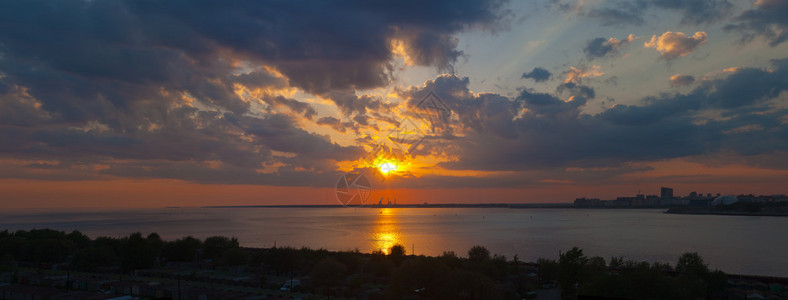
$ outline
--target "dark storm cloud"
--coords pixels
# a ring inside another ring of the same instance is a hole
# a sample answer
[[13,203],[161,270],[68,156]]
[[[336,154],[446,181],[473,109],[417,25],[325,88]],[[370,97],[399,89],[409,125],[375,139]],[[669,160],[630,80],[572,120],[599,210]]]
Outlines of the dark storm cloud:
[[740,68],[733,74],[721,80],[715,81],[715,84],[707,84],[699,88],[708,92],[708,103],[717,107],[728,109],[760,104],[777,96],[788,89],[788,59],[772,60],[772,69],[766,71],[754,68]]
[[[565,101],[558,98],[553,95],[544,93],[534,93],[528,90],[523,90],[516,99],[520,103],[531,112],[539,116],[551,118],[561,115],[565,116],[570,115],[575,115],[578,109],[586,103],[587,98],[583,97],[569,101]],[[575,86],[575,83],[569,83],[568,86]]]
[[208,165],[185,162],[159,162],[128,163],[115,164],[112,168],[100,171],[99,174],[128,178],[147,178],[170,179],[174,178],[198,183],[211,184],[221,183],[228,184],[251,184],[285,186],[305,186],[324,187],[333,185],[335,180],[343,173],[329,170],[317,172],[313,171],[299,171],[292,168],[280,167],[262,172],[249,168],[230,166],[217,167]]
[[406,37],[405,49],[408,54],[408,59],[417,65],[437,66],[438,71],[454,73],[453,64],[463,55],[462,51],[456,50],[458,39],[452,36],[426,32],[428,33],[406,34],[401,34]]
[[298,101],[294,99],[286,98],[282,96],[277,96],[273,97],[266,97],[262,100],[270,105],[275,106],[283,106],[294,112],[301,114],[305,119],[311,120],[317,113],[315,109],[310,105],[306,103]]
[[259,141],[272,150],[296,154],[313,159],[351,160],[357,158],[362,154],[359,147],[344,147],[332,142],[328,136],[317,136],[297,127],[297,124],[293,121],[291,117],[281,114],[272,114],[264,118],[260,118],[240,117],[231,121],[240,127],[245,129],[245,133],[257,137]]
[[601,20],[603,26],[620,25],[632,25],[639,26],[644,23],[643,16],[643,12],[646,7],[646,5],[644,1],[636,2],[624,1],[626,2],[618,2],[612,7],[607,7],[593,8],[588,12],[588,16],[594,18]]
[[[161,129],[133,134],[115,132],[105,129],[58,128],[54,129],[0,128],[0,138],[17,142],[12,144],[3,144],[0,149],[7,157],[22,159],[45,159],[57,161],[73,161],[75,165],[87,162],[103,166],[100,173],[108,175],[192,180],[199,178],[199,182],[234,183],[274,184],[281,181],[271,176],[256,174],[256,169],[263,169],[264,165],[284,164],[277,168],[284,170],[293,170],[291,175],[301,174],[295,168],[310,169],[312,173],[333,174],[334,168],[331,161],[352,160],[362,155],[359,147],[343,147],[332,142],[326,137],[317,136],[300,129],[288,115],[272,114],[264,118],[238,116],[231,113],[221,114],[184,108],[168,115],[168,123],[160,125]],[[313,185],[318,183],[307,179],[314,176],[307,176],[286,185]],[[287,153],[288,158],[276,157],[272,151]],[[254,176],[238,181],[238,177],[248,177],[250,173]],[[205,174],[193,173],[202,170]]]
[[512,137],[517,134],[513,130],[512,116],[517,113],[519,104],[505,97],[490,93],[474,94],[467,88],[470,79],[448,75],[438,76],[434,81],[428,81],[426,87],[422,89],[412,87],[402,92],[403,96],[408,99],[407,105],[412,110],[418,110],[418,103],[427,95],[427,91],[432,91],[442,98],[446,95],[451,95],[450,101],[445,103],[453,114],[457,115],[462,129],[472,129],[478,131],[483,131],[503,137]]
[[363,126],[368,126],[370,125],[370,121],[372,118],[366,115],[358,114],[353,119],[355,122]]
[[[48,1],[22,1],[5,3],[0,11],[0,50],[3,54],[1,69],[28,87],[35,88],[33,83],[41,82],[75,85],[84,84],[71,89],[80,99],[103,92],[91,88],[98,81],[119,81],[127,84],[164,83],[185,87],[202,101],[225,106],[236,112],[246,109],[242,102],[233,101],[225,86],[203,82],[205,78],[215,79],[225,75],[230,67],[221,55],[228,53],[275,66],[286,75],[292,84],[313,91],[352,87],[367,88],[387,84],[386,65],[391,57],[390,39],[397,38],[407,42],[418,64],[447,68],[456,60],[455,41],[450,35],[473,26],[494,27],[502,3],[479,1],[435,1],[425,4],[418,2],[372,3],[360,2],[322,3],[293,1],[273,2],[242,1],[222,4],[203,1],[87,1],[71,0],[53,3]],[[65,107],[78,117],[104,113],[89,109]],[[122,104],[131,100],[113,96],[113,104]],[[252,78],[275,83],[279,78]]]
[[606,26],[616,25],[620,26],[629,25],[634,25],[639,26],[644,24],[644,17],[650,7],[654,7],[667,10],[678,11],[682,16],[681,23],[697,25],[713,23],[720,21],[729,15],[733,6],[728,0],[639,0],[635,1],[608,1],[603,6],[590,9],[587,11],[577,11],[577,13],[598,19]]
[[591,59],[599,57],[603,57],[614,50],[613,46],[608,43],[606,38],[599,37],[588,41],[587,46],[582,50],[590,60]]
[[355,113],[365,114],[369,111],[387,110],[392,105],[383,103],[379,98],[367,95],[357,96],[354,90],[336,90],[323,95],[331,100],[340,110],[344,115],[351,115]]
[[275,76],[275,75],[265,70],[256,70],[251,72],[239,74],[231,77],[232,81],[241,84],[246,87],[251,89],[272,87],[275,88],[285,88],[289,85],[285,78]]
[[682,12],[684,16],[681,22],[685,24],[693,24],[697,25],[705,23],[711,23],[720,20],[730,14],[733,5],[728,0],[652,0],[648,3],[661,8],[675,10]]
[[85,124],[79,127],[53,126],[34,128],[29,127],[15,128],[5,127],[1,134],[4,140],[15,142],[6,144],[1,149],[4,154],[22,158],[38,158],[61,160],[69,160],[73,159],[92,160],[101,159],[109,161],[116,159],[156,159],[176,161],[197,161],[220,160],[230,164],[242,165],[257,164],[268,159],[269,150],[247,151],[251,145],[239,138],[241,133],[238,128],[228,122],[229,114],[223,115],[213,112],[204,112],[185,107],[166,112],[152,129],[147,128],[132,132],[122,132],[113,130],[96,122]]
[[571,97],[569,101],[574,105],[579,107],[585,105],[586,101],[595,97],[595,92],[593,88],[587,86],[572,82],[568,82],[562,84],[557,87],[557,92],[567,92]]
[[[318,113],[310,104],[279,95],[275,91],[296,87],[335,101],[340,110],[358,120],[364,115],[384,112],[392,106],[370,96],[356,96],[355,89],[380,87],[389,83],[394,40],[404,45],[404,53],[415,64],[449,71],[462,53],[456,49],[456,33],[472,28],[495,30],[505,12],[500,1],[405,1],[377,3],[358,1],[323,2],[303,1],[241,1],[221,3],[210,1],[85,1],[81,0],[47,1],[8,1],[0,5],[0,141],[2,157],[23,160],[45,159],[59,162],[62,170],[88,163],[101,165],[101,175],[135,176],[221,182],[250,177],[254,183],[275,184],[283,180],[291,184],[311,185],[316,175],[334,172],[336,160],[352,160],[361,155],[360,148],[340,146],[323,136],[303,131],[293,117],[312,120]],[[257,170],[273,164],[282,178]],[[260,111],[254,105],[263,101],[268,107]],[[326,118],[322,124],[337,126]],[[28,168],[40,168],[40,164],[28,164]]]
[[4,54],[16,60],[48,65],[56,69],[96,78],[108,78],[131,81],[159,81],[175,79],[186,60],[195,59],[202,63],[215,57],[216,52],[228,49],[249,59],[274,65],[287,76],[292,84],[313,92],[323,92],[334,89],[379,87],[388,83],[387,66],[391,56],[390,39],[401,39],[416,64],[449,69],[459,55],[453,34],[473,26],[493,28],[501,15],[501,1],[432,1],[428,3],[400,1],[390,3],[285,1],[277,2],[240,1],[220,4],[206,1],[86,1],[71,0],[54,3],[43,1],[24,1],[5,4],[0,16],[0,32]]
[[522,78],[528,78],[532,79],[536,82],[544,82],[550,79],[551,75],[551,73],[547,70],[540,67],[535,67],[531,72],[523,73]]
[[735,19],[740,23],[725,26],[725,30],[731,31],[734,30],[743,33],[742,41],[749,42],[754,38],[759,36],[764,38],[768,41],[770,46],[774,47],[788,40],[788,1],[780,0],[760,0],[756,2],[757,8],[746,10]]
[[0,80],[0,126],[4,125],[19,126],[28,126],[46,123],[51,120],[51,116],[40,108],[40,102],[26,94],[24,90],[17,86],[12,87],[7,85],[3,80]]
[[328,117],[323,117],[317,120],[317,124],[331,127],[338,132],[345,133],[349,131],[356,132],[354,133],[359,133],[359,128],[355,127],[353,122],[344,122],[336,117],[326,116]]
[[[596,115],[583,114],[580,109],[593,95],[593,89],[581,85],[565,86],[563,91],[572,94],[568,99],[524,89],[515,100],[489,94],[474,95],[468,91],[468,80],[450,76],[443,76],[428,82],[423,89],[435,92],[454,110],[458,111],[458,120],[465,130],[456,133],[464,137],[443,143],[459,159],[442,164],[445,168],[467,170],[553,170],[574,167],[586,168],[620,166],[629,163],[724,153],[735,153],[739,155],[767,155],[771,153],[788,151],[788,129],[784,126],[786,109],[772,102],[788,89],[788,60],[775,60],[770,70],[744,68],[725,78],[706,82],[686,94],[666,94],[643,99],[644,105],[616,105]],[[698,114],[709,109],[723,112],[725,118],[700,120]],[[408,93],[415,96],[423,90],[412,88]],[[758,141],[758,147],[752,147],[753,141]]]
[[[292,1],[270,2],[244,1],[225,3],[182,1],[130,1],[126,4],[134,14],[158,23],[172,23],[181,25],[183,32],[232,49],[251,58],[273,64],[287,76],[293,84],[309,91],[321,93],[333,89],[378,87],[387,84],[386,66],[391,56],[390,39],[400,39],[408,45],[407,49],[417,64],[436,67],[440,69],[450,68],[460,54],[455,49],[456,41],[451,35],[470,27],[493,27],[500,16],[502,3],[498,1],[469,1],[433,1],[426,3],[414,1],[380,2],[348,1],[334,2]],[[167,36],[183,33],[179,30]]]
[[630,34],[627,38],[620,40],[616,38],[605,38],[599,37],[588,41],[586,46],[583,50],[589,60],[597,58],[602,58],[609,55],[613,55],[618,53],[618,48],[626,44],[631,42],[635,39],[634,35]]

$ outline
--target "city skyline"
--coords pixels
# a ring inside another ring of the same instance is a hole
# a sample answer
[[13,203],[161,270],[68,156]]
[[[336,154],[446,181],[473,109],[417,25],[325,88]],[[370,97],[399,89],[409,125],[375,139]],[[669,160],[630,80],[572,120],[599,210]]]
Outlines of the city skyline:
[[671,186],[676,191],[711,191],[722,194],[788,194],[788,55],[788,0],[638,1],[589,0],[503,1],[420,1],[319,3],[295,1],[282,2],[106,1],[15,1],[0,5],[0,204],[4,208],[336,204],[336,183],[347,174],[364,173],[370,181],[373,202],[380,197],[398,198],[401,203],[525,203],[568,202],[579,197],[608,199]]

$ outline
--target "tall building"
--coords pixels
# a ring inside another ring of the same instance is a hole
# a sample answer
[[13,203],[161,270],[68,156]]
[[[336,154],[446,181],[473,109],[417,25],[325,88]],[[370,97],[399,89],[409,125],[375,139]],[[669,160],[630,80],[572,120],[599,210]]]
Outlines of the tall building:
[[668,205],[672,204],[673,196],[673,188],[661,187],[661,205]]

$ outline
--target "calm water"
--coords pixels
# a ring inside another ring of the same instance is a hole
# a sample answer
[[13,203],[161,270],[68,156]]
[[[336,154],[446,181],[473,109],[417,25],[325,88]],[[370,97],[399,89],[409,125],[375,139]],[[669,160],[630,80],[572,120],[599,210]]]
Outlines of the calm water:
[[93,238],[100,236],[120,237],[136,231],[145,233],[158,232],[165,240],[191,235],[202,239],[212,235],[237,236],[243,246],[257,247],[286,246],[347,250],[358,249],[364,252],[388,248],[397,243],[405,245],[408,253],[439,255],[445,251],[453,251],[462,256],[474,245],[484,245],[493,252],[511,257],[516,254],[523,261],[534,261],[540,257],[557,259],[559,251],[578,246],[589,256],[622,256],[628,259],[674,263],[683,252],[699,252],[710,266],[731,273],[780,276],[788,277],[788,217],[696,216],[663,214],[661,210],[604,210],[469,208],[206,208],[160,208],[158,209],[69,211],[41,210],[0,211],[0,229],[50,228],[68,231],[79,230]]

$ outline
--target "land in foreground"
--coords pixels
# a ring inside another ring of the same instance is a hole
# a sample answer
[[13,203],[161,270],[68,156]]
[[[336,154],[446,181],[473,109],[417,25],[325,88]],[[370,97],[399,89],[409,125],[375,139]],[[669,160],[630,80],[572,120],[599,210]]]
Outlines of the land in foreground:
[[215,236],[203,240],[187,237],[165,242],[155,232],[146,236],[136,233],[120,238],[99,237],[92,239],[76,231],[69,233],[43,229],[0,233],[0,281],[3,298],[79,299],[102,299],[128,296],[161,299],[279,299],[284,298],[319,299],[327,297],[373,299],[518,299],[536,297],[541,290],[557,288],[566,299],[580,295],[629,298],[682,299],[706,298],[717,299],[742,299],[755,296],[785,299],[787,279],[736,276],[710,270],[697,253],[687,253],[679,257],[676,265],[632,261],[618,258],[586,257],[578,247],[561,253],[557,260],[545,258],[529,263],[492,254],[484,246],[474,246],[462,257],[450,251],[436,257],[406,255],[404,246],[396,245],[384,253],[332,252],[323,249],[265,248],[242,248],[235,238]]

